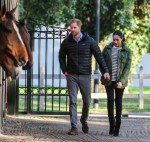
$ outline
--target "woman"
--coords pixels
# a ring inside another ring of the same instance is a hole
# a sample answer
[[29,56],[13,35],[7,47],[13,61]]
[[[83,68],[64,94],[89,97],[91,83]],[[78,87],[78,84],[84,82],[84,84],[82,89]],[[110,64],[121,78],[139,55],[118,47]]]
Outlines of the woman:
[[[131,52],[129,48],[124,44],[125,40],[124,36],[122,32],[118,30],[117,30],[113,32],[113,42],[112,42],[104,48],[103,52],[102,53],[105,61],[109,70],[110,76],[110,80],[108,81],[104,80],[103,76],[101,79],[102,84],[106,86],[105,87],[107,95],[107,105],[108,115],[110,127],[109,134],[115,136],[119,136],[119,131],[121,123],[122,107],[122,99],[125,87],[127,85],[128,77],[130,69],[131,63]],[[116,112],[116,117],[114,117],[114,102],[115,100]]]

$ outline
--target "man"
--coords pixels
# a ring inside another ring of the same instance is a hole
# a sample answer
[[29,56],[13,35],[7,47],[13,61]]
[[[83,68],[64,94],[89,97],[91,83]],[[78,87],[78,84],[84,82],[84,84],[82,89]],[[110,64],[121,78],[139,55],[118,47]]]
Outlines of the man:
[[[89,36],[84,32],[81,32],[81,28],[82,22],[78,19],[72,19],[70,22],[70,32],[71,32],[67,38],[62,42],[59,53],[59,58],[60,66],[64,75],[66,76],[68,92],[69,92],[69,106],[70,114],[71,128],[69,132],[67,133],[70,135],[77,135],[78,133],[77,120],[77,100],[78,86],[79,88],[82,96],[83,104],[82,113],[80,121],[82,125],[82,131],[87,134],[89,130],[87,122],[89,111],[91,96],[91,73],[92,53],[99,65],[99,67],[103,76],[106,80],[109,80],[109,75],[108,70],[98,45],[94,39]],[[67,56],[67,61],[66,59]]]

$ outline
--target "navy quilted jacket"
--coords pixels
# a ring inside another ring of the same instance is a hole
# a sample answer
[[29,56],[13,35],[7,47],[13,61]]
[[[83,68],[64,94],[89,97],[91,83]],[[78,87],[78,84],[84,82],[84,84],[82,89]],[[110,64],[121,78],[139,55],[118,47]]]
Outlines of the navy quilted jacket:
[[99,65],[100,71],[103,73],[108,72],[108,70],[104,60],[102,54],[96,41],[85,33],[83,32],[82,31],[83,36],[81,40],[81,41],[78,42],[74,40],[72,34],[71,34],[62,42],[59,53],[59,58],[60,66],[62,70],[63,73],[68,72],[66,73],[73,74],[83,75],[87,75],[91,74],[92,70],[91,68],[92,60],[92,56],[93,54],[95,58]]

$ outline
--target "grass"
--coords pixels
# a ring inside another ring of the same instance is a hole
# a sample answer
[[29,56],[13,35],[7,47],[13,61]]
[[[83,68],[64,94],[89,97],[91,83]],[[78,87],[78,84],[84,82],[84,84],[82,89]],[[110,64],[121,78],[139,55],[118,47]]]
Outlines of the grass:
[[[140,90],[140,88],[138,87],[129,87],[128,90],[130,94],[139,94]],[[150,87],[147,86],[143,88],[143,93],[146,94],[150,94]]]
[[[150,98],[146,99],[144,99],[144,109],[139,109],[139,100],[137,99],[132,99],[124,98],[122,104],[123,104],[123,108],[122,112],[125,113],[136,113],[143,112],[141,113],[146,112],[144,113],[150,112]],[[91,102],[90,113],[96,113],[107,114],[107,100],[105,99],[99,99],[99,109],[95,109],[93,106],[93,99]],[[80,105],[78,107],[78,111],[81,112],[81,103],[83,102],[80,102]]]
[[[43,108],[40,108],[40,99],[38,91],[38,88],[35,88],[32,90],[34,95],[35,92],[34,98],[32,98],[31,105],[31,109],[36,112],[44,112],[42,111],[51,112],[68,112],[69,110],[68,103],[69,105],[69,100],[67,97],[67,99],[62,97],[54,96],[53,100],[51,97],[44,98],[43,103],[44,101]],[[123,113],[129,113],[146,112],[144,113],[150,112],[150,98],[148,98],[144,99],[144,109],[139,109],[139,101],[138,99],[130,98],[124,98],[123,101]],[[90,111],[90,113],[96,113],[107,114],[107,100],[105,99],[99,99],[99,109],[95,109],[94,107],[93,100],[91,100]],[[20,98],[19,101],[19,112],[26,111],[26,103],[24,98]],[[129,94],[139,94],[139,88],[133,87],[129,87]],[[77,104],[77,108],[79,113],[81,113],[82,109],[82,100],[80,99],[78,99]],[[150,87],[144,87],[144,94],[150,94]],[[61,90],[61,94],[65,94],[67,92],[66,89],[62,89],[64,90]],[[60,92],[56,89],[55,88],[54,94],[58,95],[57,94]],[[47,93],[50,94],[51,94],[51,88],[50,87]],[[24,94],[24,90],[21,89],[19,93]],[[45,105],[45,101],[46,99],[46,103]],[[45,107],[46,105],[46,109],[45,111]]]
[[[146,112],[144,113],[150,112],[150,98],[146,99],[144,99],[144,109],[139,109],[139,107],[138,103],[139,103],[138,99],[131,99],[124,98],[123,101],[123,113],[129,113]],[[52,99],[47,99],[46,102],[46,112],[52,112],[50,111],[57,112],[62,112],[69,111],[68,102],[66,102],[66,99],[61,99],[60,105],[58,99],[54,99],[53,102],[53,106],[52,103]],[[93,99],[91,101],[90,109],[90,113],[96,113],[107,114],[107,100],[105,99],[99,99],[99,108],[97,109],[94,108]],[[38,108],[40,108],[38,99],[33,99],[32,104],[32,110],[35,111],[44,112],[45,110],[45,103],[43,106],[44,108],[38,110]],[[19,110],[20,112],[25,110],[25,103],[24,99],[20,99],[19,108]],[[77,109],[80,114],[82,110],[82,100],[80,99],[78,99],[77,105]]]

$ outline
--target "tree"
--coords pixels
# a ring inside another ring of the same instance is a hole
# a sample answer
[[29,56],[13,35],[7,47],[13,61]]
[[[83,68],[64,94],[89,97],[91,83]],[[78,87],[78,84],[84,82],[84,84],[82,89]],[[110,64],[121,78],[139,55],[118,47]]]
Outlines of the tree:
[[[150,0],[135,0],[131,1],[125,0],[100,0],[100,41],[104,40],[106,37],[116,29],[121,29],[125,33],[127,45],[130,47],[133,52],[133,59],[137,59],[132,63],[132,68],[138,65],[143,55],[147,50],[149,46],[150,32]],[[68,28],[70,19],[75,17],[81,19],[83,23],[83,30],[86,30],[91,37],[95,37],[95,33],[96,29],[95,30],[96,18],[96,0],[27,0],[29,1],[23,0],[19,0],[21,1],[20,8],[20,17],[22,18],[27,15],[28,22],[28,26],[32,29],[38,24],[49,25],[60,25],[62,22]]]
[[[132,53],[132,57],[133,59],[131,69],[132,74],[134,71],[135,73],[135,67],[137,67],[141,61],[142,60],[142,56],[148,51],[150,43],[150,5],[150,1],[148,0],[138,0],[130,1],[130,4],[129,2],[124,0],[125,5],[125,9],[129,9],[130,13],[130,26],[122,27],[124,26],[119,25],[118,24],[117,29],[121,29],[124,33],[125,34],[126,42],[127,46],[131,49]],[[103,48],[107,43],[108,45],[108,35],[106,35],[101,42],[101,48]],[[121,18],[124,17],[123,14]],[[122,9],[120,12],[123,11]],[[114,25],[116,28],[115,24]]]
[[[71,19],[75,17],[81,19],[83,23],[83,30],[86,30],[91,36],[95,37],[96,11],[96,0],[73,0],[75,1],[69,0],[32,0],[24,1],[26,0],[21,0],[21,10],[20,17],[24,17],[27,13],[27,19],[28,17],[29,24],[34,23],[34,25],[37,23],[47,25],[61,25],[59,24],[64,23],[67,28],[70,20]],[[125,2],[116,0],[101,0],[101,4],[100,21],[101,24],[99,28],[104,30],[100,30],[100,37],[102,40],[104,36],[109,34],[110,33],[118,26],[125,27],[129,25],[130,23],[130,15],[128,11],[124,10]]]
[[71,0],[27,0],[29,1],[24,0],[20,0],[20,18],[22,18],[27,17],[28,21],[28,26],[32,29],[38,25],[38,24],[49,25],[59,25],[62,23],[67,23],[68,19],[72,19],[70,18],[74,17],[74,2]]
[[[128,10],[124,8],[126,3],[124,1],[112,0],[100,0],[100,40],[102,40],[104,36],[108,35],[109,34],[115,30],[115,28],[119,26],[124,28],[130,25],[130,20],[131,18]],[[91,36],[95,37],[95,33],[96,29],[95,30],[96,18],[96,0],[77,0],[75,8],[75,16],[82,20],[84,27],[83,25],[83,30],[87,31]]]
[[132,57],[134,61],[132,63],[132,69],[133,69],[137,66],[138,66],[141,61],[142,57],[145,53],[147,53],[149,47],[150,41],[150,6],[150,2],[145,0],[135,0],[134,3],[133,13],[132,24],[129,28],[124,29],[127,41],[126,41],[129,47],[131,48],[132,52]]

